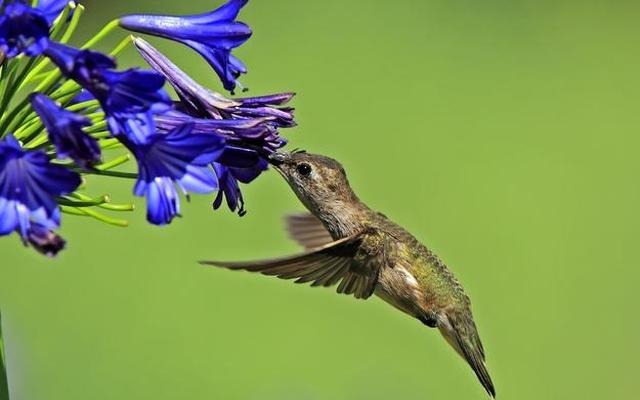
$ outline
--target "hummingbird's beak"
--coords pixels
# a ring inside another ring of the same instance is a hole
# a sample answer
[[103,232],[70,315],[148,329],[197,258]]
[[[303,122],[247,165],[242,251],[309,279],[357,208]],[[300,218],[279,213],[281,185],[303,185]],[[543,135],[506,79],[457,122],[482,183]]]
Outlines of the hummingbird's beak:
[[283,178],[287,179],[287,176],[283,167],[287,159],[290,155],[287,153],[277,152],[273,152],[268,157],[268,161],[270,165],[274,167],[274,168]]
[[271,153],[268,157],[268,162],[273,166],[277,168],[282,164],[284,163],[288,155],[289,154],[278,152],[273,152],[275,153]]

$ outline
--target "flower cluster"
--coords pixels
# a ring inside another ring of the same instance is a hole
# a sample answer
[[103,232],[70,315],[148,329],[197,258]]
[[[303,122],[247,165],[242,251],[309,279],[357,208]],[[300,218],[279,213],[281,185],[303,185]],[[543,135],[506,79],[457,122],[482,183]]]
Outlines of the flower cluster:
[[[59,227],[62,213],[91,217],[120,226],[127,222],[107,216],[100,210],[123,211],[133,209],[129,204],[113,204],[108,196],[93,197],[85,193],[84,176],[99,175],[135,179],[133,194],[146,197],[148,222],[158,225],[169,224],[180,212],[180,192],[189,199],[188,193],[217,193],[211,200],[215,210],[225,202],[231,210],[243,215],[245,210],[239,183],[250,183],[268,167],[267,156],[287,143],[278,130],[294,126],[293,109],[286,106],[293,93],[241,98],[228,98],[199,84],[142,38],[126,38],[109,55],[93,49],[101,39],[118,27],[179,42],[197,51],[211,66],[220,79],[224,88],[232,93],[246,68],[231,52],[252,36],[250,26],[235,20],[247,0],[231,0],[214,11],[194,16],[128,15],[110,23],[82,47],[69,46],[68,42],[84,10],[83,6],[73,1],[41,0],[34,5],[29,1],[17,0],[0,7],[0,236],[16,232],[24,243],[47,255],[56,255],[66,243],[55,231]],[[152,69],[118,69],[116,57],[130,42]],[[104,149],[126,148],[127,154],[105,161]],[[116,170],[132,157],[136,159],[137,173]],[[173,100],[164,89],[168,81],[179,97]]]

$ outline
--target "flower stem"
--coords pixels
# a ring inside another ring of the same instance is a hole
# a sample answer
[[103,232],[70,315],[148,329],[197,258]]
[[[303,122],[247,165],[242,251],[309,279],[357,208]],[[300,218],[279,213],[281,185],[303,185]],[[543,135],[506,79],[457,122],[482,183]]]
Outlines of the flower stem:
[[0,318],[0,400],[9,400],[8,383],[6,372],[5,363],[4,350],[4,346],[2,332],[2,326],[1,315]]
[[111,21],[104,27],[91,39],[84,44],[81,48],[84,49],[90,48],[92,47],[101,40],[114,30],[119,26],[119,18]]

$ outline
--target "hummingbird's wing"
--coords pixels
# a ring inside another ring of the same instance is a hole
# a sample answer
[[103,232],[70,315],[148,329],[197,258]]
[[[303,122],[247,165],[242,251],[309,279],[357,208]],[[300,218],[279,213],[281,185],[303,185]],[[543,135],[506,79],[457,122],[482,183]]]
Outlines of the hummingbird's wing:
[[285,223],[286,229],[291,239],[302,245],[307,250],[318,248],[327,244],[331,243],[333,239],[320,220],[311,213],[297,213],[288,215],[285,218]]
[[312,282],[311,286],[332,286],[340,282],[337,289],[337,293],[352,294],[357,298],[368,298],[373,294],[378,277],[378,267],[381,263],[370,262],[362,255],[361,244],[365,238],[365,234],[357,234],[352,236],[337,240],[315,249],[298,255],[279,258],[246,262],[233,262],[203,261],[199,263],[235,270],[244,270],[274,276],[283,279],[296,279],[296,283]]

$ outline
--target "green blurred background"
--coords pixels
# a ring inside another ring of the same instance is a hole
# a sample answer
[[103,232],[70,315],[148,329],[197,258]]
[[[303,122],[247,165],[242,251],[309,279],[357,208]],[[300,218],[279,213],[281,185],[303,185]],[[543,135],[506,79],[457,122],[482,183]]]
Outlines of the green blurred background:
[[[254,28],[254,37],[236,53],[251,69],[243,81],[255,95],[294,89],[299,127],[285,132],[295,146],[341,159],[357,192],[369,203],[412,231],[443,258],[469,292],[500,399],[628,399],[637,397],[640,350],[637,289],[639,281],[637,243],[640,235],[638,137],[640,129],[640,4],[630,1],[343,1],[252,0],[240,17]],[[182,206],[184,217],[165,229],[146,225],[142,201],[125,230],[74,217],[65,217],[62,231],[70,246],[58,259],[48,260],[21,246],[16,236],[1,238],[0,298],[13,399],[466,399],[485,398],[473,373],[438,334],[376,299],[367,302],[270,278],[202,267],[194,262],[202,258],[253,259],[297,252],[282,230],[282,216],[301,207],[278,175],[269,172],[244,190],[249,212],[246,217],[210,210],[211,197],[201,196]],[[89,1],[78,44],[115,16],[130,12],[193,13],[211,10],[221,0],[145,1]],[[152,41],[201,82],[219,90],[220,85],[209,67],[190,49],[160,40]],[[93,194],[111,193],[115,201],[130,199],[131,181],[90,179]],[[121,59],[121,65],[141,64],[133,49]]]

